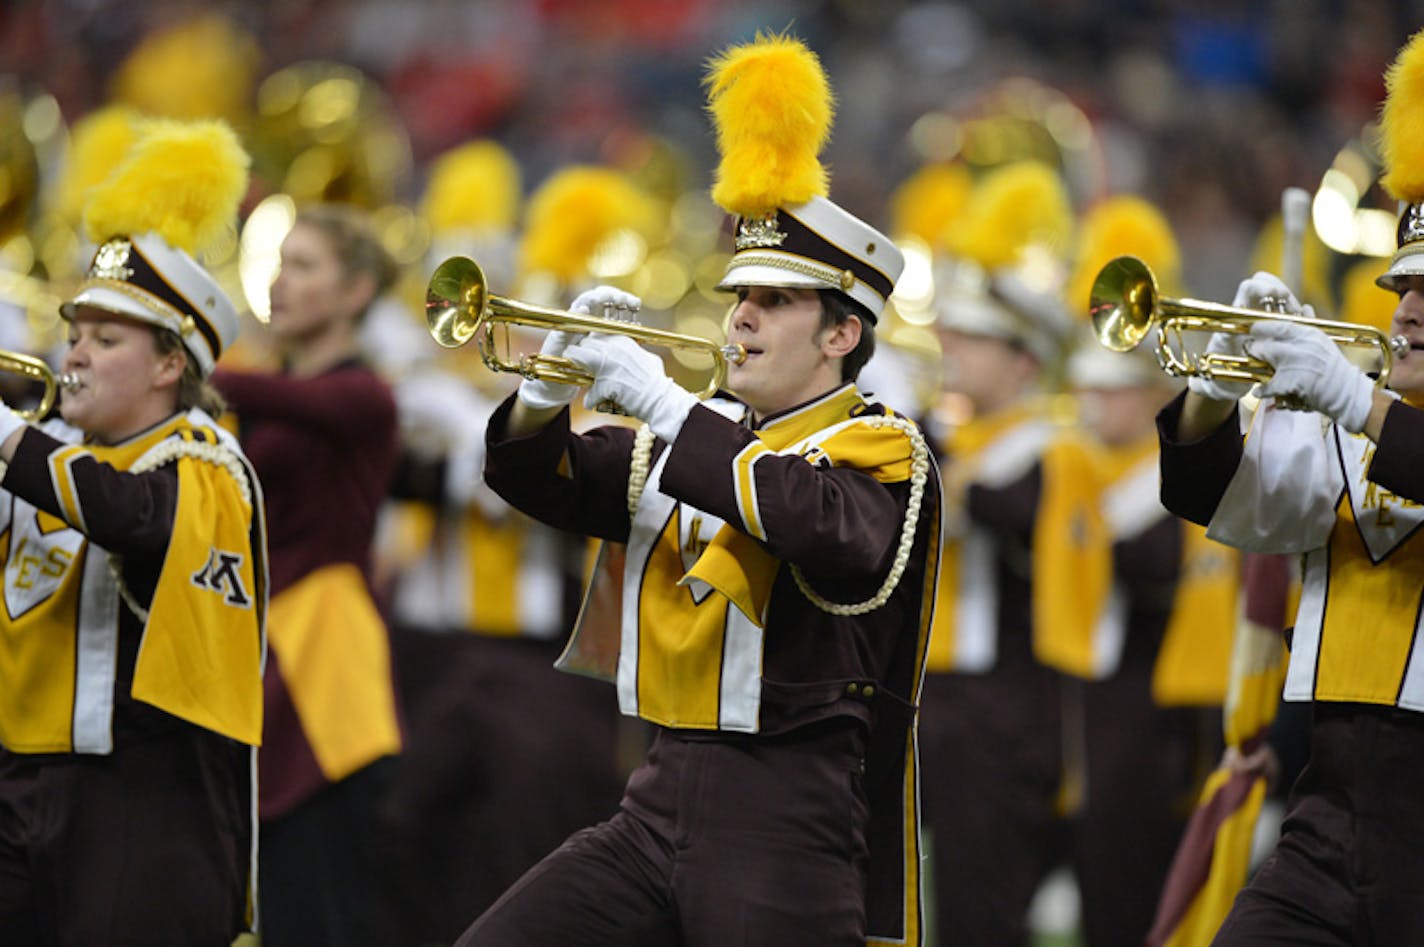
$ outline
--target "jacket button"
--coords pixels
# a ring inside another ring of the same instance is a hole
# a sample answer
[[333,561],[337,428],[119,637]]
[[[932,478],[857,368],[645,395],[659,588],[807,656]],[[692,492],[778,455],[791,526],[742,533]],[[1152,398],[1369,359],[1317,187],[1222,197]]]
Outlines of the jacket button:
[[875,692],[875,687],[870,684],[866,684],[862,690],[862,696],[866,698],[871,698]]
[[858,684],[854,682],[852,682],[846,685],[846,693],[851,696],[856,696],[859,692],[860,688]]

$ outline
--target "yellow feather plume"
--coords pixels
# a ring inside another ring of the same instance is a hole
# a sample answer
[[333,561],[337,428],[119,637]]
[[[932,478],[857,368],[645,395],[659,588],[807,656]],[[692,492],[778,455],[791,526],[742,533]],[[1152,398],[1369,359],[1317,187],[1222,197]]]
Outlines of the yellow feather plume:
[[512,230],[516,223],[522,197],[521,173],[517,163],[508,150],[496,142],[484,140],[467,143],[445,153],[434,162],[421,206],[421,214],[436,233],[457,229],[504,231]]
[[531,195],[519,252],[520,268],[523,274],[548,273],[567,284],[586,276],[589,259],[601,243],[616,231],[626,229],[648,236],[655,227],[657,211],[655,202],[621,174],[609,169],[586,166],[572,166],[555,173]]
[[1385,77],[1387,93],[1380,120],[1381,155],[1385,171],[1381,181],[1386,190],[1397,199],[1410,203],[1424,202],[1424,29],[1413,35],[1388,70]]
[[1042,246],[1058,256],[1066,255],[1073,228],[1073,213],[1066,187],[1057,173],[1047,165],[1034,161],[1021,161],[997,167],[983,177],[972,194],[961,221],[950,235],[950,249],[954,254],[975,261],[988,270],[1015,264],[1028,246]]
[[1341,305],[1338,318],[1343,321],[1372,326],[1389,334],[1394,313],[1399,303],[1399,297],[1394,293],[1379,287],[1374,280],[1389,264],[1389,259],[1367,258],[1352,265],[1343,277],[1341,287]]
[[182,120],[221,118],[240,125],[247,119],[261,53],[255,39],[233,21],[219,14],[201,15],[149,35],[119,66],[111,83],[114,101],[132,106],[147,115]]
[[218,120],[183,123],[167,120],[152,120],[144,123],[140,138],[123,161],[104,182],[93,189],[83,218],[88,237],[97,244],[115,235],[158,234],[171,246],[197,254],[223,237],[236,222],[237,209],[247,189],[249,158],[230,126]]
[[830,86],[818,58],[798,39],[785,35],[759,34],[752,43],[733,47],[710,60],[705,82],[721,160],[717,168],[711,196],[716,204],[733,215],[756,216],[780,207],[793,206],[829,192],[828,175],[818,156],[829,136],[834,110]]
[[1141,197],[1122,195],[1107,199],[1089,210],[1084,217],[1078,239],[1078,252],[1073,272],[1068,282],[1065,297],[1071,311],[1078,316],[1087,318],[1092,285],[1102,267],[1116,257],[1127,254],[1140,258],[1152,269],[1163,291],[1173,296],[1180,279],[1180,249],[1169,222],[1158,208]]
[[891,197],[892,233],[917,236],[936,251],[946,248],[950,232],[967,205],[973,188],[972,174],[964,165],[956,163],[926,164],[899,186]]
[[126,106],[110,105],[89,113],[73,126],[65,158],[64,169],[54,189],[54,210],[71,225],[77,225],[81,221],[90,190],[105,179],[123,159],[137,139],[139,118],[136,112]]

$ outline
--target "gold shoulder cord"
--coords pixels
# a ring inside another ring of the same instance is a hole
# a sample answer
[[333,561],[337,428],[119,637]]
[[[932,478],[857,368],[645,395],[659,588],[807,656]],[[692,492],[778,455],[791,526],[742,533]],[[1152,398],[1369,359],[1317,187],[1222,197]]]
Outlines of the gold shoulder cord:
[[[216,444],[194,441],[173,437],[161,442],[143,454],[128,470],[132,473],[143,473],[153,470],[184,457],[200,460],[223,468],[232,476],[248,506],[252,505],[252,492],[244,467],[232,452]],[[116,553],[109,553],[108,565],[122,600],[132,613],[146,625],[150,612],[139,604],[122,579],[122,557]]]
[[[911,489],[895,559],[879,591],[869,599],[858,603],[845,604],[828,601],[813,590],[798,567],[792,563],[790,570],[798,588],[809,601],[823,611],[837,616],[851,616],[865,614],[880,608],[889,600],[905,571],[912,550],[929,470],[929,450],[923,436],[913,423],[892,414],[861,418],[861,422],[875,427],[893,427],[904,433],[911,443]],[[628,506],[631,518],[635,514],[648,475],[654,436],[646,424],[640,427],[635,437],[628,488]]]

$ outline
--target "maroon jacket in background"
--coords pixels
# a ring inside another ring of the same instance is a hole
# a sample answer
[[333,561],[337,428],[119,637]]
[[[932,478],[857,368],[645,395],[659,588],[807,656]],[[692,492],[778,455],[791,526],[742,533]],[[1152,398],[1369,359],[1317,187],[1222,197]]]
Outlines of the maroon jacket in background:
[[278,374],[215,371],[212,379],[238,420],[240,442],[261,481],[267,513],[272,595],[276,595],[317,568],[335,563],[352,562],[369,576],[370,556],[377,515],[396,469],[399,449],[395,400],[387,383],[366,365],[348,360],[317,376],[300,379]]
[[[218,370],[212,379],[238,420],[238,437],[261,482],[267,522],[271,587],[273,598],[318,568],[339,563],[355,564],[370,581],[371,550],[378,512],[396,469],[399,450],[396,405],[390,388],[380,376],[359,361],[349,360],[311,378]],[[265,820],[285,814],[327,784],[303,729],[280,671],[277,653],[269,649],[264,685],[264,736],[259,758],[259,816]]]

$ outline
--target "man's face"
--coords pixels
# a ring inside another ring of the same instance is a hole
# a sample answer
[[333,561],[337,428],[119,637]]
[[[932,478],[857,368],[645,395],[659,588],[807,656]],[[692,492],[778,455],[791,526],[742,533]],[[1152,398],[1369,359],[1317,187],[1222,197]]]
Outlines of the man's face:
[[1391,321],[1391,334],[1405,337],[1410,342],[1410,350],[1402,357],[1396,357],[1393,364],[1389,387],[1403,395],[1414,398],[1424,398],[1424,275],[1408,276],[1401,285],[1400,299]]
[[176,353],[165,356],[158,352],[154,330],[147,325],[88,305],[77,308],[69,327],[69,346],[62,369],[78,376],[78,389],[62,391],[60,409],[63,419],[102,442],[111,444],[134,434],[170,413],[176,397],[176,382],[182,370],[182,356]]
[[859,321],[854,317],[838,328],[821,329],[822,305],[817,291],[803,288],[749,287],[739,291],[739,301],[728,319],[728,341],[742,344],[748,353],[744,363],[728,365],[727,387],[750,406],[758,418],[779,412],[810,400],[838,386],[847,335],[854,335],[850,348],[859,340]]
[[943,356],[943,387],[948,391],[964,396],[973,404],[976,414],[990,414],[1010,404],[1022,394],[1036,372],[1037,362],[1020,347],[1006,340],[992,336],[941,328],[939,332]]

